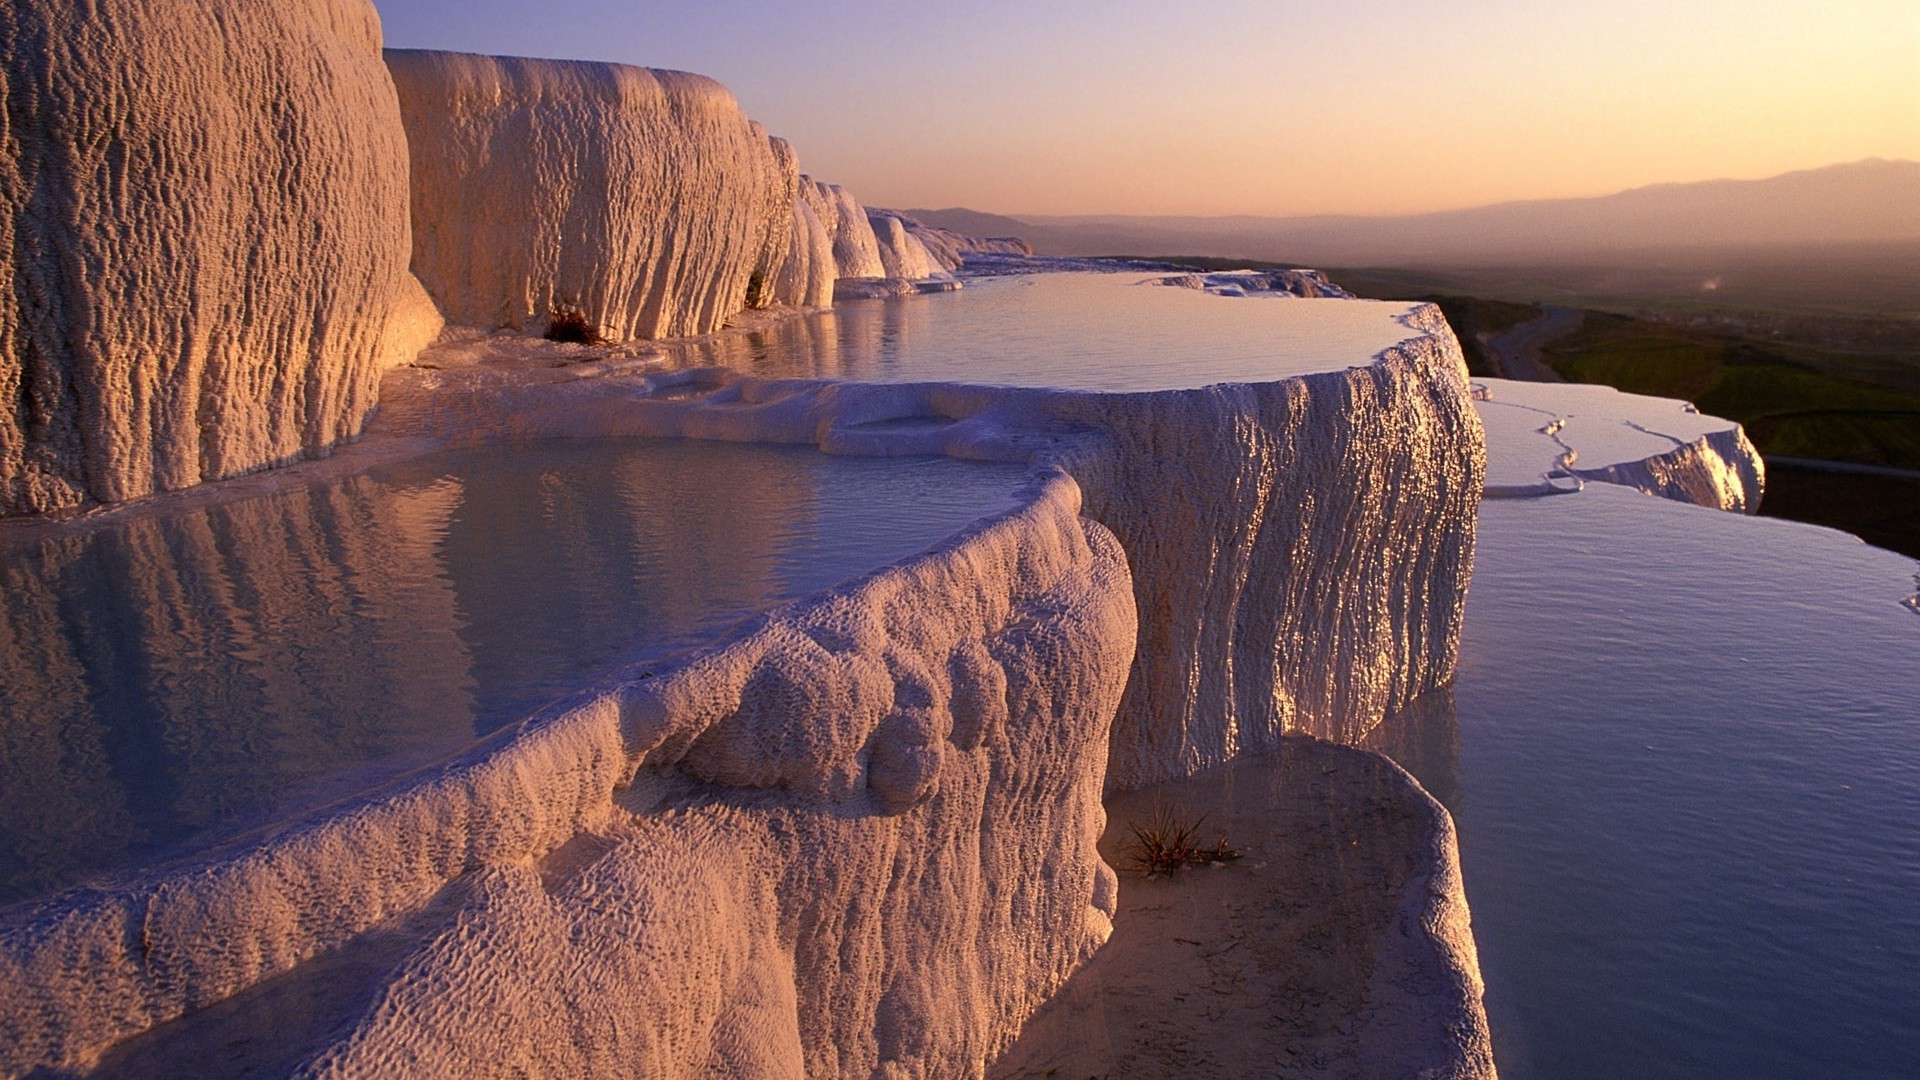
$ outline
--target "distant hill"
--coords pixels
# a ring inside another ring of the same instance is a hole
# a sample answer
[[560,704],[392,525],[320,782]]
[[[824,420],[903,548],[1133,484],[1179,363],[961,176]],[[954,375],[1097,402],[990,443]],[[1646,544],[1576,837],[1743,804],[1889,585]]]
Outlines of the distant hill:
[[898,212],[935,227],[948,229],[976,238],[1023,236],[1023,231],[1033,228],[1028,221],[956,207],[936,210],[922,209],[903,210]]
[[1289,261],[1321,265],[1487,265],[1518,262],[1559,262],[1652,249],[1780,248],[1814,244],[1870,244],[1920,241],[1920,162],[1873,159],[1757,180],[1724,180],[1651,186],[1595,198],[1524,201],[1456,211],[1392,217],[1327,216],[1311,217],[1006,217],[959,208],[907,211],[925,222],[977,235],[1018,235],[1031,242],[1038,253],[1055,255],[1186,254]]

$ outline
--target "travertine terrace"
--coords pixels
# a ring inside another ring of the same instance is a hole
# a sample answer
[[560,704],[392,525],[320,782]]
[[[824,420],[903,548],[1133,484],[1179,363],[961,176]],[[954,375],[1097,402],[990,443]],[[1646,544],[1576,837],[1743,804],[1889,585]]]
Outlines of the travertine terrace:
[[743,114],[727,89],[702,76],[616,65],[393,50],[386,55],[397,87],[412,163],[413,268],[450,321],[466,325],[544,330],[554,309],[573,309],[612,339],[707,333],[745,307],[752,277],[774,278],[790,246],[798,163]]
[[406,147],[391,81],[380,59],[378,20],[366,0],[323,0],[296,8],[255,2],[222,5],[218,11],[177,0],[127,0],[106,5],[23,0],[0,14],[0,236],[0,403],[0,515],[44,512],[175,489],[313,455],[358,432],[374,405],[380,369],[409,359],[436,334],[440,321],[410,274]]
[[[1485,467],[1458,345],[1433,308],[1412,309],[1396,346],[1264,380],[1129,393],[971,385],[965,376],[901,386],[662,369],[639,344],[562,357],[501,327],[539,332],[565,306],[615,340],[707,332],[754,304],[820,305],[840,279],[912,280],[946,272],[967,251],[1018,247],[962,240],[862,206],[850,191],[801,176],[795,152],[744,117],[726,90],[698,76],[608,65],[397,52],[382,61],[372,9],[348,0],[290,13],[250,0],[218,20],[179,0],[144,0],[108,11],[18,5],[8,17],[7,85],[34,126],[9,132],[11,252],[54,250],[13,265],[16,301],[0,310],[12,426],[0,428],[7,513],[119,500],[316,452],[359,430],[381,365],[406,359],[437,322],[406,262],[456,329],[416,367],[390,371],[374,436],[339,463],[458,440],[598,434],[806,443],[834,453],[947,455],[1027,463],[1031,478],[1017,507],[919,555],[772,612],[669,664],[620,670],[450,761],[231,846],[0,911],[0,1073],[89,1068],[133,1039],[187,1038],[212,1004],[236,1008],[376,933],[407,926],[405,945],[298,1063],[310,1075],[633,1072],[655,1075],[976,1075],[1108,935],[1119,883],[1097,851],[1104,791],[1190,774],[1303,733],[1356,743],[1452,672]],[[1409,967],[1468,973],[1470,936],[1443,815],[1416,840],[1431,857],[1383,949]],[[1461,1025],[1454,1075],[1486,1075],[1478,983],[1464,974],[1394,998],[1410,1012],[1387,1026]],[[108,197],[67,187],[72,131],[104,124],[153,159],[128,182],[104,160],[84,162]],[[72,54],[74,18],[122,53]],[[304,121],[290,137],[268,115],[290,102]],[[169,153],[189,132],[215,153]]]

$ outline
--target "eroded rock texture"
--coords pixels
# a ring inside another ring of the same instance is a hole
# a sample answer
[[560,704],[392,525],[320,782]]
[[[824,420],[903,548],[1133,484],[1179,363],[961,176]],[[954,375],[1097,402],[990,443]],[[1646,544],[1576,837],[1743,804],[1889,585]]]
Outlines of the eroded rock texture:
[[256,0],[122,0],[97,4],[19,0],[0,16],[0,398],[0,515],[43,512],[174,489],[317,453],[357,432],[374,404],[380,368],[410,357],[438,331],[437,319],[409,274],[405,143],[390,80],[381,62],[379,20],[366,0],[321,0],[296,6]]
[[573,309],[610,339],[653,338],[710,332],[748,304],[750,286],[764,288],[791,246],[797,160],[746,117],[725,87],[703,76],[613,64],[519,59],[418,51],[390,51],[388,55],[411,150],[415,271],[451,322],[490,328],[544,329],[556,309]]
[[865,210],[854,195],[839,185],[802,178],[801,195],[809,204],[829,235],[837,276],[845,278],[883,278],[889,275],[882,259],[878,240]]
[[[1110,532],[1079,516],[1079,487],[1057,472],[1036,482],[1021,506],[930,552],[775,612],[727,642],[670,668],[627,671],[449,765],[246,846],[118,885],[7,912],[0,924],[0,995],[0,1073],[87,1065],[128,1035],[225,999],[436,901],[454,912],[320,1030],[307,1067],[312,1074],[945,1075],[973,1073],[1109,933],[1115,882],[1097,854],[1107,734],[1133,652],[1134,613],[1124,557]],[[230,1068],[237,1033],[212,1025]]]

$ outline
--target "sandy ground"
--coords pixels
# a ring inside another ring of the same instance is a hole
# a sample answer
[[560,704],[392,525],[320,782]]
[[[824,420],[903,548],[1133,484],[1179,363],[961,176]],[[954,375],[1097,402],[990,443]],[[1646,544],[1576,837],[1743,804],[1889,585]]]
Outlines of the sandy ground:
[[[1199,776],[1110,797],[1101,851],[1122,876],[1114,935],[1102,950],[1026,1027],[1016,1044],[988,1070],[992,1078],[1338,1077],[1361,1076],[1363,1023],[1378,942],[1413,871],[1425,821],[1420,791],[1384,757],[1301,738],[1264,757],[1243,759]],[[1150,879],[1133,866],[1130,822],[1149,820],[1163,806],[1191,819],[1206,814],[1205,843],[1223,833],[1242,858]]]

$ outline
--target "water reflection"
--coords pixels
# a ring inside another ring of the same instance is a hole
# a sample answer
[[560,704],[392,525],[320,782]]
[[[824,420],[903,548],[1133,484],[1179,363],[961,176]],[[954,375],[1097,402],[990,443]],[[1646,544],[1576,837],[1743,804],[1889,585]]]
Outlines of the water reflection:
[[1197,387],[1226,381],[1262,381],[1359,364],[1411,334],[1395,320],[1411,305],[1376,301],[1228,299],[1186,289],[1139,285],[1140,274],[1057,273],[974,281],[960,292],[845,303],[822,315],[785,321],[758,331],[669,346],[669,355],[682,367],[722,366],[764,378],[837,378],[887,382],[956,380],[990,384],[1126,391]]
[[1386,755],[1415,777],[1428,792],[1452,813],[1458,814],[1462,791],[1460,777],[1460,730],[1452,686],[1447,686],[1424,694],[1399,713],[1383,721],[1360,742],[1363,747]]
[[197,509],[155,513],[0,549],[0,903],[34,895],[116,868],[196,847],[443,757],[617,664],[697,643],[739,617],[898,559],[1006,504],[1019,470],[936,459],[905,461],[838,459],[803,450],[666,442],[593,440],[446,453],[318,487]]

